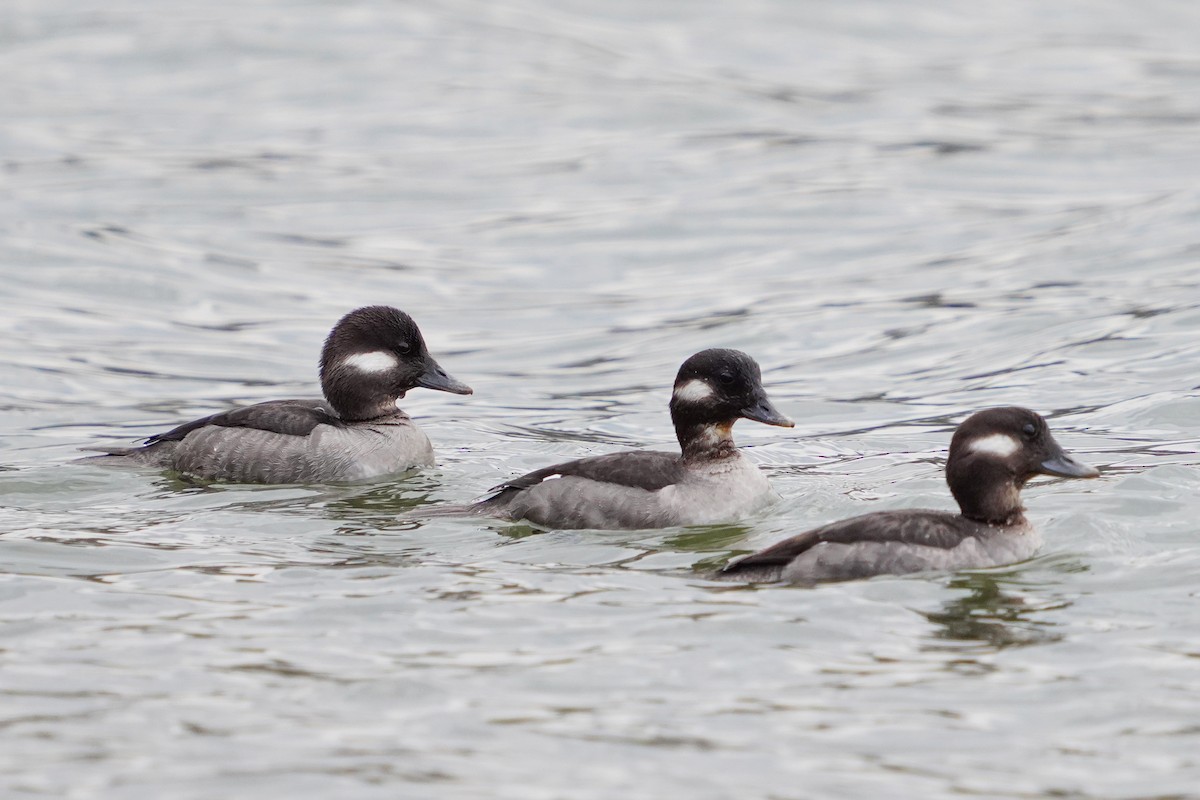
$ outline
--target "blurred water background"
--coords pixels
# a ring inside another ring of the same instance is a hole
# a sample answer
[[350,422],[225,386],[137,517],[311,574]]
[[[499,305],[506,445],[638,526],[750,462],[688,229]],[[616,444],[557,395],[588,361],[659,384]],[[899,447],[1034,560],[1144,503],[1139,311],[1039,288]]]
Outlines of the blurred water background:
[[[9,0],[0,5],[0,631],[0,794],[7,798],[557,798],[1200,797],[1200,340],[1200,5],[1180,1],[848,2],[316,1]],[[128,442],[236,403],[315,394],[319,344],[341,313],[363,303],[391,303],[415,315],[441,364],[477,390],[472,398],[416,390],[406,403],[436,444],[440,467],[410,478],[356,487],[197,486],[164,475],[69,465],[79,445]],[[794,432],[742,422],[735,431],[785,500],[742,525],[645,532],[536,532],[518,525],[398,519],[420,503],[467,500],[509,476],[558,460],[637,446],[674,447],[666,406],[674,370],[688,354],[708,346],[740,347],[759,359],[776,406],[799,421]],[[833,518],[896,506],[953,507],[940,475],[951,430],[966,413],[995,404],[1025,404],[1046,414],[1063,445],[1106,471],[1097,482],[1042,482],[1025,493],[1047,545],[1033,562],[982,573],[881,579],[807,589],[713,585],[705,568]]]

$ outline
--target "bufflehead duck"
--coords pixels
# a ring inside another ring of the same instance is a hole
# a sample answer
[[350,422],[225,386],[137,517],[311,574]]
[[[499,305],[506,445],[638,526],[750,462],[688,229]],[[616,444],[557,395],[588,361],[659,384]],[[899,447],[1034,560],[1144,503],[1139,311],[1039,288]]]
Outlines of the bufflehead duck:
[[952,438],[946,469],[948,485],[962,513],[926,510],[899,510],[870,513],[813,529],[726,565],[713,578],[753,582],[782,581],[803,584],[932,570],[987,568],[1016,562],[1032,557],[1041,539],[1026,519],[1018,492],[1036,474],[1076,478],[1095,478],[1099,471],[1072,458],[1056,443],[1043,417],[1030,410],[1013,406],[979,411],[960,424]]
[[741,454],[733,442],[731,428],[740,417],[772,425],[792,427],[794,423],[775,409],[763,389],[759,364],[742,352],[726,349],[708,349],[685,360],[678,373],[669,407],[682,454],[654,451],[620,452],[563,463],[538,470],[493,488],[493,494],[471,505],[435,509],[433,515],[480,514],[516,521],[525,520],[544,527],[562,529],[639,529],[730,521],[756,510],[777,498],[761,470]]
[[84,460],[149,465],[204,479],[265,483],[329,482],[362,480],[433,464],[433,450],[427,437],[397,405],[407,391],[418,386],[458,394],[472,394],[472,389],[447,374],[432,357],[415,322],[405,313],[387,306],[369,306],[352,311],[339,320],[324,343],[320,364],[320,379],[325,401],[313,399],[268,401],[204,417],[147,439],[143,447],[103,449],[106,454]]

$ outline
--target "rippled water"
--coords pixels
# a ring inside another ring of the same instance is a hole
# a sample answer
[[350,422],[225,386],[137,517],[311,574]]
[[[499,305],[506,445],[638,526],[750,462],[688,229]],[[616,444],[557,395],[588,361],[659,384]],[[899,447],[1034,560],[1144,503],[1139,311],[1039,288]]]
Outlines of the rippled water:
[[[251,795],[295,798],[1200,797],[1200,455],[1200,55],[1200,7],[1184,2],[841,3],[355,2],[9,2],[0,32],[0,272],[3,297],[0,409],[0,784],[6,797],[209,798]],[[436,442],[440,467],[403,481],[348,488],[195,486],[161,475],[68,465],[81,444],[127,442],[232,404],[314,393],[316,352],[332,321],[356,304],[393,303],[416,316],[442,365],[477,389],[469,399],[416,391],[406,404]],[[786,499],[739,526],[629,533],[549,532],[473,520],[401,521],[400,512],[428,501],[464,501],[510,475],[563,458],[673,442],[665,403],[677,364],[703,346],[737,346],[758,358],[778,407],[799,421],[794,432],[741,422],[737,434]],[[710,584],[703,571],[727,557],[838,517],[894,506],[952,506],[940,474],[953,423],[979,407],[1015,402],[1046,412],[1065,446],[1106,471],[1098,482],[1043,482],[1025,493],[1047,545],[1033,562],[983,573],[890,578],[807,589]]]

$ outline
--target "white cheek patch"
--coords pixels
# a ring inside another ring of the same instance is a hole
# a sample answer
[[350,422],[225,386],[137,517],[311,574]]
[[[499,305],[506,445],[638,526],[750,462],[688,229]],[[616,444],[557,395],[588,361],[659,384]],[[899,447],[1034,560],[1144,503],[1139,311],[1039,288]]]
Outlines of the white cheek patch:
[[711,386],[701,379],[693,379],[674,390],[674,397],[678,400],[684,402],[698,402],[706,399],[712,396],[714,392]]
[[997,433],[972,441],[968,448],[970,452],[1005,457],[1011,456],[1021,448],[1021,443],[1011,436]]
[[347,357],[342,361],[345,365],[361,372],[374,373],[387,371],[397,366],[398,360],[390,353],[382,351],[374,351],[363,353],[357,353]]

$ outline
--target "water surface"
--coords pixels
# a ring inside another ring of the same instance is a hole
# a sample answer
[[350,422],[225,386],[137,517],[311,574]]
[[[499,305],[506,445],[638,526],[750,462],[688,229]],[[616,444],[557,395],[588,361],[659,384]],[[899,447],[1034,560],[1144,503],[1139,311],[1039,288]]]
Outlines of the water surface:
[[[1200,9],[1178,2],[1015,2],[991,9],[946,2],[751,3],[438,2],[80,3],[11,3],[0,36],[0,293],[0,623],[0,784],[6,797],[573,798],[1200,797],[1200,529],[1200,264],[1200,62],[1194,45]],[[406,479],[356,487],[198,486],[158,474],[69,466],[79,445],[128,442],[233,404],[314,393],[316,351],[335,318],[361,303],[391,303],[414,314],[442,365],[476,389],[472,398],[416,390],[406,404],[437,445],[439,467]],[[632,447],[673,447],[666,407],[673,372],[688,354],[708,346],[740,347],[759,359],[776,406],[799,421],[794,431],[740,423],[736,434],[785,499],[739,525],[643,532],[549,532],[465,519],[418,523],[399,516],[422,503],[465,500],[506,478],[552,461]],[[1047,544],[1033,562],[977,573],[888,578],[805,589],[711,584],[706,568],[829,519],[895,506],[951,507],[941,474],[952,426],[973,409],[1019,403],[1046,413],[1062,444],[1105,471],[1097,482],[1041,481],[1025,494]]]

